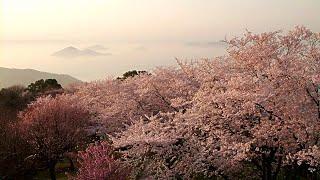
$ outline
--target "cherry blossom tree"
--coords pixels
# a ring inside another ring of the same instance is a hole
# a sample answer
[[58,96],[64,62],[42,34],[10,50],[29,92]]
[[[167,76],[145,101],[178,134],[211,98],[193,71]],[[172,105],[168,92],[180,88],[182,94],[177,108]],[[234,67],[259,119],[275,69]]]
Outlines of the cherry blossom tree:
[[130,172],[128,168],[123,166],[119,161],[115,159],[114,149],[106,142],[92,144],[84,151],[79,152],[79,157],[78,162],[79,160],[80,167],[76,176],[77,177],[71,177],[71,179],[84,180],[92,180],[113,179],[122,180],[127,179]]
[[[219,177],[227,179],[239,179],[248,177],[266,179],[276,179],[281,174],[285,179],[294,176],[301,176],[307,178],[316,178],[319,168],[320,88],[320,34],[311,31],[303,27],[297,27],[285,34],[279,31],[257,34],[246,32],[243,37],[227,40],[229,47],[225,56],[188,63],[178,62],[180,68],[158,68],[150,74],[138,74],[132,77],[117,80],[111,79],[83,84],[74,88],[73,96],[77,99],[96,116],[96,120],[105,128],[105,132],[110,135],[114,147],[122,156],[123,163],[131,164],[133,178],[142,178],[160,179],[169,178],[176,179],[183,178],[187,179]],[[95,154],[103,153],[103,157],[111,156],[102,148],[97,148]],[[104,162],[102,157],[96,156],[99,162],[108,164],[111,160]],[[98,174],[103,173],[103,169],[97,169]]]
[[34,149],[32,157],[36,158],[44,162],[50,171],[51,178],[55,180],[55,166],[58,161],[63,158],[64,154],[67,152],[73,151],[86,140],[87,131],[85,130],[89,127],[90,114],[83,104],[80,103],[74,96],[66,95],[60,95],[55,98],[49,96],[45,97],[39,97],[36,101],[29,105],[27,109],[20,114],[21,122],[19,126],[21,130],[21,134],[32,147]]
[[173,68],[159,68],[154,71],[152,75],[146,73],[142,73],[138,75],[121,80],[108,79],[106,80],[88,83],[81,86],[75,87],[75,95],[89,107],[96,115],[97,121],[103,123],[107,133],[119,132],[124,129],[133,122],[138,120],[142,117],[154,115],[160,112],[170,112],[179,111],[185,109],[192,99],[192,96],[198,87],[197,81],[195,81],[184,72]]
[[298,27],[284,36],[278,32],[266,33],[255,35],[247,31],[243,38],[236,38],[229,41],[230,45],[228,59],[229,63],[227,67],[229,71],[224,75],[217,73],[216,78],[220,80],[216,83],[212,82],[202,84],[208,90],[200,90],[197,95],[201,103],[195,105],[194,112],[202,117],[211,133],[219,130],[211,136],[218,138],[222,145],[218,146],[218,150],[211,147],[211,151],[216,151],[221,154],[224,159],[230,159],[230,167],[242,166],[246,163],[253,164],[263,179],[272,179],[277,177],[281,169],[292,165],[287,163],[292,155],[308,149],[318,145],[319,119],[319,84],[314,80],[320,71],[320,51],[319,46],[320,38],[319,33],[314,33],[303,27]]
[[[189,179],[191,174],[202,174],[208,177],[219,176],[226,178],[243,178],[249,175],[253,178],[274,179],[282,172],[286,178],[291,174],[310,178],[315,176],[318,169],[319,123],[320,118],[319,114],[320,90],[319,78],[320,68],[320,34],[311,31],[303,27],[298,27],[284,35],[280,31],[258,34],[248,32],[242,37],[229,40],[228,55],[210,60],[203,60],[191,65],[181,65],[180,72],[186,72],[199,86],[190,97],[191,101],[183,99],[179,102],[189,102],[185,112],[179,111],[164,112],[164,115],[158,114],[147,121],[138,121],[118,136],[113,138],[114,145],[126,156],[129,162],[143,162],[141,167],[149,176],[159,171],[162,178],[178,174]],[[165,156],[174,159],[172,163],[166,164]],[[177,89],[173,88],[169,90],[173,95]],[[180,145],[178,151],[175,146],[178,141]]]

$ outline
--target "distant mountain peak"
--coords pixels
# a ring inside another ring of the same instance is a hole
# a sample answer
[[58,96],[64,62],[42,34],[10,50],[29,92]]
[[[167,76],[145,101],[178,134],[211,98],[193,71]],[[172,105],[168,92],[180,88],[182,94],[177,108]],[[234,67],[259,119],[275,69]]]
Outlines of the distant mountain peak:
[[68,50],[80,50],[72,46],[69,46],[63,49]]
[[77,48],[72,46],[68,46],[70,47],[63,48],[63,49],[56,52],[52,54],[54,56],[66,58],[80,57],[87,56],[101,56],[112,55],[108,53],[101,53],[88,48],[83,50]]

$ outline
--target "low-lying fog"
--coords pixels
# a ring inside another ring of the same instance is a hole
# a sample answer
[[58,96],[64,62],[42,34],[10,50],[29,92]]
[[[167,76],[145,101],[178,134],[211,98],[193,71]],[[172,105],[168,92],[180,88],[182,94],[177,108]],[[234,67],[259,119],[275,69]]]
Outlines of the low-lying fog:
[[[0,66],[11,68],[27,68],[56,73],[68,74],[85,81],[100,79],[110,76],[117,76],[129,70],[135,69],[140,70],[151,70],[155,67],[160,66],[173,66],[177,65],[174,57],[185,60],[193,60],[201,58],[211,58],[225,53],[225,45],[214,42],[168,42],[164,43],[160,42],[136,43],[123,43],[119,42],[115,43],[106,42],[100,43],[86,43],[72,42],[50,41],[3,41],[0,46],[1,52],[1,57]],[[53,54],[65,48],[71,49],[79,54],[72,54],[69,56],[54,56]]]

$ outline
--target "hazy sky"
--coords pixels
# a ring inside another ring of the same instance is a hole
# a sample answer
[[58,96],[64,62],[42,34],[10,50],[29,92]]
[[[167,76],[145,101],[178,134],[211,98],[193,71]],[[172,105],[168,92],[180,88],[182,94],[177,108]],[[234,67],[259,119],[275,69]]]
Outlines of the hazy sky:
[[296,25],[304,25],[315,31],[320,31],[320,0],[1,0],[1,5],[0,38],[3,40],[59,40],[104,41],[108,40],[113,41],[193,41],[218,40],[223,38],[227,35],[236,35],[243,32],[246,28],[253,31],[257,32],[280,29],[289,29]]

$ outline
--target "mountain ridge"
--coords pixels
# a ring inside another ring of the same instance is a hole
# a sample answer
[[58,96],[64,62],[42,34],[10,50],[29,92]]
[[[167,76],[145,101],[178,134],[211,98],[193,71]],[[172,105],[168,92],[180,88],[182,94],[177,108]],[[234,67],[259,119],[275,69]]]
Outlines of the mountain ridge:
[[33,82],[34,82],[40,79],[55,79],[64,87],[66,87],[71,84],[77,83],[81,83],[82,81],[69,75],[65,74],[59,74],[47,72],[40,71],[33,69],[28,69],[30,68],[24,69],[10,68],[0,67],[0,88],[4,88],[9,87],[15,85],[21,85],[26,86]]

